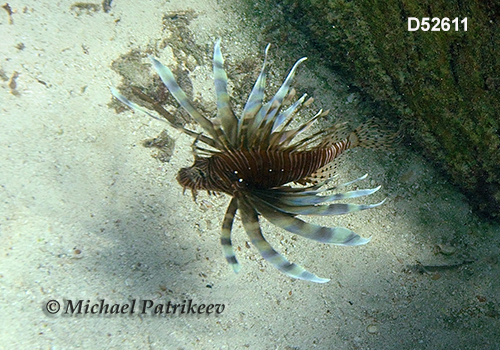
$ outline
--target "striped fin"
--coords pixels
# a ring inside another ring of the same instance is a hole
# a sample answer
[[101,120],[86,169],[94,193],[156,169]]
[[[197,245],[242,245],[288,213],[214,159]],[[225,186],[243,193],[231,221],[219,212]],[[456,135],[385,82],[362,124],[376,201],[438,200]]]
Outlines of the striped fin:
[[[331,179],[328,179],[328,180],[312,185],[305,187],[297,187],[283,186],[276,189],[277,190],[279,189],[280,194],[281,193],[316,193],[315,191],[317,190],[328,183]],[[255,192],[253,193],[259,193],[263,191],[255,189],[251,191]],[[264,190],[265,193],[269,190]]]
[[271,206],[266,202],[255,197],[252,197],[252,202],[262,215],[273,224],[286,230],[304,237],[310,239],[324,243],[328,243],[345,246],[352,246],[363,245],[369,242],[371,238],[363,238],[349,229],[341,227],[326,227],[308,223],[304,221]]
[[[281,108],[284,99],[288,93],[291,83],[295,75],[296,70],[301,63],[307,59],[305,56],[296,62],[273,98],[260,109],[256,115],[252,124],[248,130],[248,135],[249,139],[253,139],[253,144],[257,145],[261,142],[269,137],[270,131],[266,126],[268,125],[273,126],[275,117]],[[261,131],[265,129],[265,133]]]
[[295,98],[297,92],[295,88],[292,87],[286,96],[283,101],[283,104],[288,104],[292,103],[292,102]]
[[243,111],[243,119],[253,118],[258,111],[261,107],[264,96],[264,91],[266,79],[267,65],[267,57],[270,44],[268,44],[265,49],[263,66],[260,73],[248,98]]
[[216,43],[214,49],[213,63],[214,79],[215,88],[217,99],[218,118],[220,119],[222,126],[227,138],[233,146],[236,146],[238,124],[238,120],[235,116],[230,106],[230,99],[227,90],[227,75],[223,67],[224,60],[221,53],[220,42],[220,38]]
[[179,125],[176,125],[172,120],[172,118],[167,118],[166,111],[158,104],[152,99],[141,93],[138,95],[142,98],[145,98],[147,102],[151,103],[156,111],[165,118],[165,120],[157,117],[141,106],[134,103],[118,92],[115,88],[111,87],[111,91],[114,97],[132,109],[145,114],[152,118],[163,122],[167,121],[172,127],[185,133],[212,147],[217,148],[216,142],[212,139],[206,136],[185,128]]
[[[311,135],[304,138],[294,145],[297,149],[302,150],[306,150],[312,147],[326,147],[325,144],[330,142],[331,139],[344,139],[346,136],[339,138],[339,134],[343,134],[346,129],[345,124],[347,123],[339,123],[341,124],[336,124],[329,128],[316,132]],[[316,146],[312,145],[316,144]]]
[[[310,128],[319,118],[328,114],[328,110],[324,112],[320,109],[315,116],[306,122],[296,129],[284,131],[284,130],[278,133],[273,134],[270,143],[270,148],[277,148],[289,145],[293,140],[297,136],[304,131]],[[291,147],[296,148],[296,146],[294,145]]]
[[272,132],[273,132],[286,120],[293,114],[297,111],[297,108],[301,106],[304,102],[307,95],[308,94],[304,94],[304,95],[284,111],[278,115],[274,121],[271,131]]
[[[115,98],[116,98],[121,102],[128,106],[130,108],[145,114],[152,118],[160,121],[165,122],[166,121],[154,115],[144,108],[134,103],[121,94],[113,87],[111,87],[111,92]],[[169,123],[173,126],[176,127],[175,124]]]
[[284,99],[288,93],[292,81],[295,75],[296,70],[301,63],[308,58],[304,57],[296,61],[296,62],[287,76],[285,80],[274,96],[266,105],[267,108],[261,108],[256,117],[256,123],[259,123],[262,119],[264,123],[268,123],[274,121],[274,117],[281,107]]
[[338,169],[344,154],[345,154],[344,150],[339,147],[334,149],[336,154],[334,159],[330,162],[326,164],[322,167],[318,169],[304,180],[308,182],[314,182],[319,181],[330,178],[336,173]]
[[342,215],[368,209],[374,208],[380,206],[387,200],[385,199],[381,201],[381,202],[369,205],[360,204],[340,203],[325,205],[301,205],[293,201],[290,205],[285,204],[280,201],[278,203],[274,202],[271,204],[268,202],[270,206],[276,209],[289,214],[296,215],[314,215],[321,216],[338,215]]
[[308,194],[296,193],[298,194],[287,194],[277,190],[269,190],[259,192],[266,198],[276,200],[286,205],[293,206],[313,205],[328,202],[358,197],[367,196],[374,193],[382,187],[378,185],[378,187],[370,189],[355,190],[342,193],[338,193],[330,195],[318,195],[325,191],[315,191]]
[[248,127],[249,128],[255,116],[262,106],[264,95],[264,91],[266,82],[267,62],[267,57],[270,46],[269,43],[266,47],[264,55],[264,61],[260,73],[248,98],[243,111],[242,117],[240,120],[241,125],[241,129],[238,136],[241,140],[243,145],[245,145],[248,139],[249,133]]
[[[254,190],[253,193],[258,197],[270,203],[276,203],[283,204],[286,206],[294,206],[298,207],[303,206],[309,206],[328,202],[361,197],[370,195],[378,191],[382,186],[378,186],[370,189],[363,189],[350,191],[328,195],[320,195],[326,192],[339,189],[339,188],[348,186],[354,183],[367,178],[368,174],[366,174],[354,180],[335,187],[330,187],[322,190],[318,190],[332,179],[327,179],[327,180],[312,186],[300,188],[282,187],[274,189],[258,190]],[[383,202],[369,206],[371,208],[382,204]]]
[[[371,189],[359,190],[360,195],[355,195],[359,191],[352,191],[346,192],[337,195],[341,195],[346,196],[340,199],[349,198],[353,198],[371,194],[378,190],[381,187],[376,187],[378,188]],[[351,181],[332,187],[325,189],[319,192],[325,192],[334,190],[338,190],[340,188],[349,186],[355,183],[363,180],[367,178],[369,174],[364,174],[364,175]],[[335,174],[329,178],[322,179],[317,183],[320,184],[324,184],[316,188],[322,187],[323,185],[327,183],[334,178],[339,175]],[[363,195],[364,191],[371,192]],[[305,195],[310,193],[304,192]],[[336,198],[331,200],[337,200]]]
[[259,223],[257,213],[253,207],[243,196],[239,196],[238,201],[238,205],[240,212],[243,225],[252,243],[258,250],[263,258],[270,263],[276,268],[288,276],[293,278],[305,280],[318,283],[325,283],[329,281],[328,279],[321,278],[309,272],[300,266],[294,263],[290,263],[287,259],[274,250],[270,244],[265,239],[262,234]]
[[388,130],[384,130],[374,119],[371,119],[361,124],[349,135],[348,139],[352,143],[353,147],[360,147],[374,149],[384,149],[388,148],[390,149],[396,138],[399,133],[393,133]]
[[235,214],[238,208],[238,201],[233,197],[228,207],[222,223],[221,237],[220,239],[224,254],[227,261],[232,268],[235,273],[239,273],[241,266],[237,260],[232,246],[231,237],[231,232]]
[[[348,186],[359,181],[366,179],[368,176],[368,174],[364,174],[364,175],[349,182],[348,182],[336,187],[337,188]],[[334,189],[336,188],[332,188],[330,189]]]
[[[163,82],[178,102],[202,128],[212,136],[216,142],[220,139],[220,132],[216,131],[216,128],[211,121],[199,113],[189,100],[185,93],[179,86],[169,68],[165,66],[153,57],[150,55],[150,59],[155,69]],[[221,149],[224,143],[221,141],[220,147]]]
[[299,215],[341,215],[358,211],[374,208],[383,204],[386,199],[378,203],[369,205],[362,205],[341,203],[325,205],[316,205],[318,204],[342,199],[358,197],[371,194],[377,191],[380,187],[376,187],[378,188],[353,191],[325,196],[311,195],[302,196],[298,195],[284,195],[279,192],[271,190],[267,191],[261,191],[258,197],[288,213]]

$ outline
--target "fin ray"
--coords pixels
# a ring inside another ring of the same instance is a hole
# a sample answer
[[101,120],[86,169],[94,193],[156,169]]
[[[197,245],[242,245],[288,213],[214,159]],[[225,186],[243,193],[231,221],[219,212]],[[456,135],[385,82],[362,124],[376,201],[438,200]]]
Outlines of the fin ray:
[[349,246],[363,245],[369,242],[371,238],[364,238],[346,228],[340,227],[327,227],[308,223],[292,215],[273,207],[266,202],[256,197],[252,197],[252,202],[264,217],[273,224],[284,229],[285,230],[316,241],[338,245]]
[[214,82],[217,100],[217,106],[218,112],[217,114],[227,138],[233,146],[236,146],[238,124],[238,120],[231,109],[229,96],[227,90],[227,75],[223,67],[224,62],[221,51],[220,44],[220,38],[216,43],[214,49],[213,62]]
[[176,81],[170,69],[162,64],[157,60],[154,57],[150,56],[150,59],[155,69],[159,75],[161,79],[165,85],[181,106],[186,110],[195,121],[199,123],[202,128],[212,136],[215,140],[219,140],[219,135],[216,131],[213,123],[208,119],[199,113],[193,105],[185,93],[180,87]]
[[241,195],[238,199],[238,204],[240,211],[243,225],[252,243],[257,249],[263,258],[283,273],[290,277],[318,283],[325,283],[329,281],[329,279],[320,278],[314,274],[309,272],[300,266],[294,263],[290,263],[287,259],[273,249],[271,245],[266,241],[262,234],[259,223],[257,213],[251,204],[244,198]]
[[238,203],[236,199],[232,198],[225,214],[222,225],[221,235],[220,239],[224,254],[227,261],[232,268],[235,273],[239,273],[241,266],[237,260],[235,254],[232,244],[231,237],[232,226],[234,221],[234,217],[238,208]]

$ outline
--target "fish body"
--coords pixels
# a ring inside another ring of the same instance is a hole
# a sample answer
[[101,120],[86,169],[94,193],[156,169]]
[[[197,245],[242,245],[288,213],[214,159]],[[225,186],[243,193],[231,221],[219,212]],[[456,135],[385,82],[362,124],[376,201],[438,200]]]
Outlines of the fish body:
[[[221,243],[226,259],[236,273],[242,268],[236,258],[230,237],[235,215],[239,210],[243,225],[251,241],[265,260],[290,277],[321,283],[330,281],[309,272],[299,265],[290,262],[271,247],[262,234],[259,222],[260,215],[273,224],[292,233],[321,242],[346,246],[366,244],[370,239],[361,237],[349,229],[341,227],[326,227],[308,223],[300,219],[298,215],[340,215],[373,208],[381,205],[384,201],[367,205],[332,203],[344,199],[366,196],[378,191],[380,187],[332,193],[340,188],[365,179],[366,175],[337,187],[325,187],[334,173],[334,161],[348,149],[356,147],[377,148],[386,142],[383,135],[376,131],[370,122],[363,124],[345,136],[345,125],[337,124],[307,136],[302,135],[320,118],[328,113],[321,111],[296,128],[290,128],[290,123],[299,110],[313,101],[304,95],[292,103],[296,92],[290,86],[297,68],[306,58],[299,59],[292,68],[282,85],[269,101],[264,102],[264,92],[267,68],[268,45],[265,52],[264,64],[246,103],[241,116],[236,116],[230,105],[227,83],[219,41],[214,46],[214,75],[217,100],[217,117],[209,118],[198,112],[176,81],[171,71],[157,60],[151,57],[152,64],[165,85],[179,103],[204,130],[202,134],[174,124],[170,115],[158,103],[155,108],[171,125],[196,139],[193,147],[195,158],[193,165],[179,170],[177,180],[184,189],[190,189],[194,196],[197,191],[222,192],[232,197],[222,222]],[[156,116],[112,89],[114,96],[130,107],[158,119]],[[294,182],[308,187],[293,187]],[[197,143],[202,143],[210,148],[201,148]]]
[[[349,140],[345,139],[329,147],[319,147],[308,151],[276,150],[247,150],[218,153],[210,157],[199,160],[189,168],[181,169],[178,178],[179,182],[184,188],[222,192],[233,195],[238,191],[251,191],[255,189],[266,189],[279,187],[291,182],[298,183],[312,175],[319,169],[330,163],[351,145]],[[207,180],[197,184],[198,174],[208,174],[202,177]]]

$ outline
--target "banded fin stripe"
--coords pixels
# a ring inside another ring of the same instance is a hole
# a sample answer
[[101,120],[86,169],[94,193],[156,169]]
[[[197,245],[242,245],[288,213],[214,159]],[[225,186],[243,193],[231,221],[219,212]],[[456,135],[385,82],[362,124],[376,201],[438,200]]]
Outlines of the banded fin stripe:
[[152,56],[149,56],[154,68],[167,88],[178,102],[189,114],[195,121],[199,123],[202,128],[217,142],[220,149],[225,149],[225,142],[220,142],[221,133],[216,128],[212,122],[204,116],[199,113],[193,105],[185,93],[180,87],[176,81],[170,69],[162,64]]
[[217,106],[218,111],[217,116],[228,139],[232,146],[237,147],[237,142],[238,120],[234,114],[230,106],[230,99],[227,90],[227,75],[223,67],[224,62],[221,51],[220,44],[220,38],[216,43],[214,48],[213,63],[214,81],[216,94]]
[[236,198],[232,198],[230,203],[227,209],[223,220],[220,239],[224,254],[227,261],[232,268],[235,273],[240,272],[241,266],[237,260],[235,254],[232,244],[231,237],[232,226],[234,221],[234,217],[238,208],[238,203]]
[[280,271],[290,277],[318,283],[325,283],[329,281],[329,279],[321,278],[312,273],[309,272],[300,266],[294,263],[290,263],[287,259],[274,250],[270,244],[264,238],[260,229],[257,213],[251,204],[242,195],[238,197],[238,205],[240,212],[243,225],[252,243],[257,249],[263,258]]
[[308,223],[291,215],[276,209],[261,199],[252,196],[250,197],[252,202],[260,213],[270,222],[275,225],[282,228],[287,231],[297,234],[303,237],[324,243],[327,243],[344,246],[352,246],[363,245],[369,242],[371,238],[362,238],[357,234],[350,230],[342,227],[326,227]]
[[303,206],[320,204],[322,203],[360,197],[367,196],[376,192],[382,187],[380,186],[372,189],[364,189],[351,191],[329,195],[318,195],[328,190],[320,191],[309,191],[309,193],[299,193],[295,194],[284,192],[279,189],[273,189],[265,191],[255,191],[256,195],[268,201],[279,203],[288,206],[294,206],[298,207]]

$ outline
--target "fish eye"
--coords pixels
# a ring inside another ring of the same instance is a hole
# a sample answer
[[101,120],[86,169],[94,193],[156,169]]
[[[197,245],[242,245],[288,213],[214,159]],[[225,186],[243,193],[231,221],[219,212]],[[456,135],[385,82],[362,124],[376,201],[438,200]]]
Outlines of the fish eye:
[[196,171],[198,176],[204,179],[206,179],[207,175],[206,174],[202,169],[198,168],[196,168],[192,169]]

